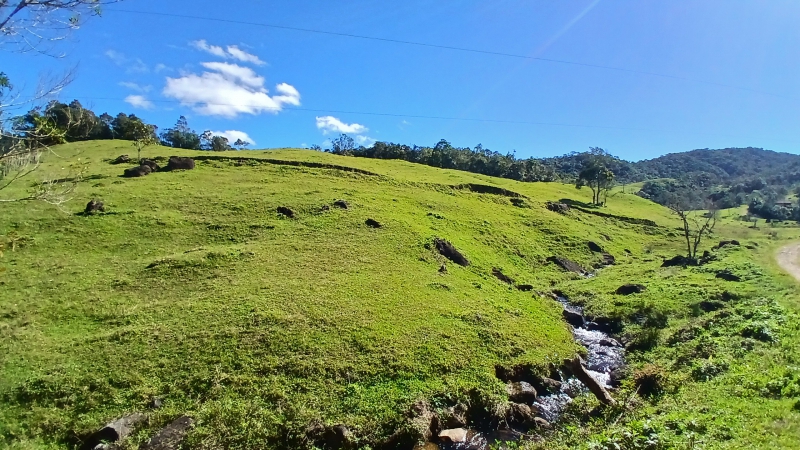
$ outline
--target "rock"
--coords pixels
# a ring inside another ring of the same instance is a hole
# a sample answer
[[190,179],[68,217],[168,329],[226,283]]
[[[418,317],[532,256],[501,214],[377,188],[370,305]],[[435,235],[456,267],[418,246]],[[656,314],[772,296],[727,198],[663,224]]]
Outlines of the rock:
[[602,384],[592,377],[585,367],[583,361],[579,356],[573,359],[564,361],[566,368],[570,370],[574,376],[590,390],[600,402],[606,405],[616,405],[615,401]]
[[671,267],[680,266],[685,267],[691,265],[696,265],[696,261],[692,259],[682,255],[678,255],[670,259],[665,260],[660,267]]
[[530,383],[523,381],[518,382],[512,382],[507,384],[506,389],[510,401],[517,403],[533,403],[537,397],[537,393],[534,387]]
[[117,442],[123,440],[135,431],[135,428],[147,421],[147,417],[143,414],[139,413],[132,413],[109,423],[89,437],[80,448],[83,450],[93,449],[105,442]]
[[501,269],[494,267],[496,268],[492,268],[492,273],[496,278],[505,283],[509,284],[513,284],[514,280],[506,275],[502,273]]
[[382,224],[375,220],[370,218],[368,218],[365,222],[365,223],[368,227],[375,228],[381,228],[382,226]]
[[534,420],[535,425],[539,428],[546,429],[550,429],[551,425],[548,421],[543,418],[539,417],[535,417]]
[[524,199],[520,198],[511,198],[510,201],[513,206],[521,208],[526,208],[527,204],[525,203]]
[[335,206],[342,209],[349,209],[349,203],[344,200],[339,199],[341,200],[337,200],[332,204]]
[[598,253],[604,253],[604,251],[601,246],[594,242],[589,240],[588,244],[588,248],[593,252]]
[[646,286],[639,284],[627,284],[619,287],[615,292],[616,294],[621,295],[630,295],[643,292],[646,290]]
[[735,282],[740,282],[741,280],[740,276],[735,275],[729,271],[721,271],[717,273],[716,273],[715,277],[718,278],[728,281]]
[[740,242],[736,240],[724,240],[719,243],[719,244],[712,248],[716,249],[720,249],[726,246],[740,246]]
[[510,403],[506,415],[506,419],[509,424],[527,427],[534,425],[535,413],[538,412],[538,407],[536,410],[532,409],[529,405],[520,403]]
[[439,427],[439,417],[432,409],[428,403],[424,401],[419,401],[412,405],[410,413],[410,427],[413,434],[412,439],[415,441],[429,441],[435,432]]
[[150,167],[152,172],[156,172],[156,171],[160,170],[160,167],[155,161],[147,159],[143,159],[139,162],[141,166],[146,166]]
[[584,275],[588,272],[578,264],[564,257],[555,255],[548,258],[547,257],[547,261],[554,263],[560,267],[564,270]]
[[454,429],[450,429],[442,430],[438,435],[439,439],[443,440],[444,442],[455,443],[461,443],[466,442],[467,438],[467,430],[464,428],[456,428]]
[[195,161],[191,158],[185,157],[171,156],[168,161],[166,169],[170,171],[177,170],[191,170],[195,168]]
[[131,158],[126,154],[119,156],[113,160],[112,159],[111,164],[118,164],[127,163],[131,162]]
[[585,320],[583,316],[579,313],[568,309],[564,309],[562,313],[564,319],[571,325],[576,328],[580,328],[584,326]]
[[606,266],[615,264],[616,260],[614,256],[608,253],[603,253],[602,256],[601,265]]
[[449,241],[438,238],[434,238],[434,244],[438,252],[450,260],[457,264],[465,267],[470,265],[470,264],[466,257],[459,252]]
[[452,407],[449,407],[444,409],[440,420],[443,427],[450,428],[462,428],[467,426],[467,414],[468,410],[467,406],[462,403],[460,403]]
[[150,402],[149,406],[153,409],[160,409],[163,405],[163,400],[159,397],[153,397]]
[[139,450],[176,450],[180,448],[181,443],[190,429],[194,422],[193,419],[187,416],[181,416],[163,428],[146,442]]
[[603,317],[594,317],[586,324],[586,328],[592,331],[600,331],[606,334],[619,334],[623,329],[623,322],[621,318]]
[[446,264],[442,264],[439,269],[438,272],[442,274],[446,274],[447,273],[447,269]]
[[620,343],[615,340],[611,338],[603,338],[598,342],[600,346],[611,347],[623,347]]
[[610,385],[615,388],[617,388],[621,386],[623,380],[628,378],[630,375],[630,371],[627,366],[623,366],[612,369],[609,375],[610,381]]
[[323,212],[331,210],[329,205],[324,205],[320,207],[320,211]]
[[88,215],[92,214],[96,212],[104,212],[105,210],[103,202],[96,199],[92,199],[85,207],[84,214]]
[[540,380],[538,384],[542,394],[552,394],[556,393],[560,391],[563,383],[559,381],[552,378],[545,377]]
[[570,207],[567,204],[558,202],[552,202],[548,201],[546,204],[546,208],[551,211],[563,214],[565,214],[570,211]]
[[520,284],[516,286],[517,289],[524,292],[528,292],[533,290],[533,286],[528,284]]
[[153,171],[149,166],[139,166],[132,168],[126,169],[123,174],[124,177],[140,177],[148,175]]
[[289,218],[294,218],[295,216],[295,212],[291,209],[287,207],[282,206],[277,208],[277,212],[282,215]]

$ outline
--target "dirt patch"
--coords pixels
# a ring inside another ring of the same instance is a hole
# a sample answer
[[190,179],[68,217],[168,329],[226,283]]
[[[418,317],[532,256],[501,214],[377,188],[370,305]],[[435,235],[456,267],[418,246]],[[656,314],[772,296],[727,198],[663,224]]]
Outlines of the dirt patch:
[[776,256],[777,261],[780,267],[795,278],[796,280],[800,281],[800,243],[796,243],[780,249]]
[[466,257],[461,253],[448,241],[444,239],[438,238],[434,238],[434,244],[437,251],[448,259],[452,261],[457,264],[465,267],[470,265],[470,263]]

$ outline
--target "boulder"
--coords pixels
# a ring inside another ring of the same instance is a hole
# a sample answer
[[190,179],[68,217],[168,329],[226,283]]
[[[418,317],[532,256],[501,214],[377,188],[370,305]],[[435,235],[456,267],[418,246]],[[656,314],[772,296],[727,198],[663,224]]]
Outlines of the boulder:
[[584,275],[588,272],[582,267],[570,259],[556,255],[547,258],[547,261],[556,264],[564,270]]
[[181,444],[186,435],[194,423],[193,419],[187,416],[181,416],[163,428],[146,442],[139,450],[176,450],[181,448]]
[[85,207],[84,214],[88,215],[92,214],[96,212],[104,212],[105,210],[103,202],[96,199],[92,199]]
[[604,253],[604,251],[602,247],[596,243],[592,241],[590,241],[586,244],[588,244],[588,248],[593,252],[598,253]]
[[564,309],[562,313],[564,320],[574,327],[579,328],[583,327],[585,323],[585,319],[583,315],[575,311],[568,309]]
[[678,255],[674,257],[666,260],[662,263],[661,267],[673,267],[680,266],[685,267],[691,265],[696,265],[696,261],[692,259],[682,255]]
[[558,202],[552,202],[548,201],[546,204],[546,208],[551,211],[563,214],[565,214],[570,211],[570,207],[567,204]]
[[535,417],[534,420],[534,424],[535,424],[537,428],[545,429],[549,429],[551,428],[551,424],[545,419],[540,417]]
[[518,382],[512,382],[507,384],[506,389],[510,401],[517,403],[533,403],[537,397],[537,393],[534,387],[530,383],[523,381]]
[[444,239],[439,238],[435,238],[434,243],[435,247],[439,253],[455,263],[462,266],[469,266],[470,264],[466,257],[462,254],[448,241]]
[[509,424],[518,426],[529,427],[534,426],[535,415],[539,408],[535,410],[526,404],[518,403],[510,403],[506,415],[506,419]]
[[295,216],[295,212],[291,209],[287,207],[282,206],[277,208],[277,212],[282,215],[289,218],[294,218]]
[[644,292],[646,290],[646,286],[639,284],[626,284],[619,287],[615,292],[616,294],[621,295],[630,295]]
[[735,275],[729,271],[721,271],[716,273],[715,277],[727,281],[736,282],[740,282],[741,280],[740,276]]
[[168,161],[166,169],[170,171],[177,170],[191,170],[195,168],[195,161],[191,158],[185,157],[171,156]]
[[160,167],[155,161],[147,159],[143,159],[139,162],[141,166],[146,166],[150,167],[152,172],[160,171]]
[[722,248],[726,246],[740,246],[740,242],[736,240],[724,240],[714,247],[714,249],[718,249]]
[[124,177],[140,177],[148,175],[153,171],[149,166],[139,166],[131,168],[125,170],[123,174]]
[[439,439],[445,442],[450,443],[462,443],[467,441],[467,437],[468,431],[464,428],[457,428],[453,429],[449,429],[443,430],[438,434]]
[[370,218],[368,218],[365,222],[366,225],[371,228],[381,228],[382,226],[382,224],[375,220]]
[[541,393],[546,394],[554,394],[560,391],[562,386],[562,382],[552,378],[544,377],[537,384]]
[[604,266],[613,265],[615,264],[616,260],[614,256],[608,253],[603,253],[602,256],[601,264]]
[[113,160],[112,159],[111,164],[118,164],[127,163],[131,162],[131,158],[126,154],[119,156]]
[[104,442],[116,442],[121,441],[133,433],[136,427],[146,422],[147,418],[144,414],[138,413],[132,413],[132,414],[122,417],[107,424],[88,438],[81,447],[82,450],[93,449]]
[[527,284],[520,284],[516,286],[517,289],[524,292],[528,292],[533,290],[533,285]]
[[342,209],[349,209],[349,203],[344,200],[339,199],[341,200],[337,200],[332,204],[335,206]]

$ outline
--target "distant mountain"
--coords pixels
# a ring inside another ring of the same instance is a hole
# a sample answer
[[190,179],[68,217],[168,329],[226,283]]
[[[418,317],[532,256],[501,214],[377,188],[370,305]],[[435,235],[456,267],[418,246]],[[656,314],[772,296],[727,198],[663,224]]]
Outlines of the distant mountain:
[[666,178],[681,179],[701,173],[713,175],[717,182],[724,184],[731,184],[741,181],[747,181],[758,178],[764,178],[768,185],[770,179],[783,176],[788,173],[800,171],[800,155],[779,152],[749,147],[747,148],[730,148],[714,150],[708,149],[700,149],[687,152],[669,154],[653,159],[631,163],[636,181],[642,181],[650,179]]

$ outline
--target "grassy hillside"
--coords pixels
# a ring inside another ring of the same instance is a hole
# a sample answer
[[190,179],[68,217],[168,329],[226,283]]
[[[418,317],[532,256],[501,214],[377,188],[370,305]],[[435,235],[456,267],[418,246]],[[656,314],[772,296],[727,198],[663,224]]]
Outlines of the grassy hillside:
[[[2,204],[0,232],[9,247],[0,260],[0,440],[12,448],[70,448],[84,435],[123,413],[147,409],[154,396],[163,399],[164,407],[150,412],[152,421],[125,444],[134,449],[164,423],[185,412],[199,421],[187,443],[190,448],[296,448],[310,445],[304,434],[310,423],[346,424],[361,445],[376,445],[403,426],[412,403],[424,399],[441,408],[459,401],[488,408],[505,402],[504,384],[495,377],[496,367],[532,366],[542,370],[578,352],[556,302],[536,293],[561,289],[593,312],[621,320],[630,343],[658,333],[654,346],[630,352],[634,369],[674,359],[676,350],[665,343],[671,333],[709,317],[697,312],[697,303],[729,289],[712,271],[730,267],[745,278],[735,289],[743,295],[730,310],[763,301],[776,341],[755,341],[741,357],[732,348],[741,344],[740,321],[733,321],[715,338],[728,369],[703,382],[690,378],[665,400],[644,400],[629,410],[606,411],[603,419],[574,428],[595,401],[589,397],[576,405],[575,417],[556,429],[544,445],[552,448],[600,442],[613,432],[636,428],[640,417],[652,416],[664,431],[666,444],[687,442],[687,435],[664,426],[700,419],[708,435],[693,430],[708,447],[738,448],[768,442],[787,449],[800,435],[793,396],[774,398],[757,394],[745,403],[729,400],[730,389],[740,389],[739,377],[753,377],[754,366],[782,373],[796,359],[796,288],[770,265],[772,248],[797,234],[794,229],[752,230],[731,222],[719,231],[760,244],[752,249],[723,250],[714,265],[688,269],[659,269],[661,259],[681,250],[675,219],[664,208],[630,194],[617,194],[600,211],[580,206],[591,193],[557,183],[523,183],[402,162],[350,158],[299,150],[210,153],[151,147],[142,156],[163,157],[175,154],[198,158],[195,171],[161,172],[137,179],[120,178],[125,167],[107,162],[121,153],[136,154],[127,141],[96,141],[59,147],[62,159],[50,156],[38,175],[59,179],[69,172],[67,164],[86,165],[86,177],[63,210],[39,203]],[[601,259],[585,245],[594,240],[617,257],[617,264],[586,280],[546,262],[547,257],[560,254],[590,268]],[[444,259],[431,245],[435,236],[450,240],[473,264],[463,268]],[[650,286],[645,294],[631,298],[612,294],[621,283],[641,282]],[[579,207],[564,215],[546,210],[545,202],[569,198]],[[91,216],[77,215],[92,197],[104,200],[108,212]],[[491,275],[495,267],[521,284],[533,285],[534,293],[517,290]],[[695,368],[661,367],[676,385]],[[638,318],[659,315],[668,319],[654,327]],[[281,205],[296,211],[294,220],[276,214]],[[322,209],[339,198],[351,207]],[[505,189],[500,195],[481,193],[483,186]],[[618,395],[628,396],[637,388],[631,382]],[[364,225],[370,217],[384,226],[376,229]],[[651,227],[630,219],[655,220]],[[753,383],[767,383],[764,371]],[[717,422],[728,427],[723,440]]]

